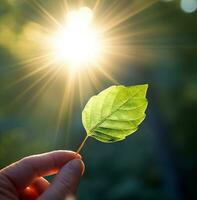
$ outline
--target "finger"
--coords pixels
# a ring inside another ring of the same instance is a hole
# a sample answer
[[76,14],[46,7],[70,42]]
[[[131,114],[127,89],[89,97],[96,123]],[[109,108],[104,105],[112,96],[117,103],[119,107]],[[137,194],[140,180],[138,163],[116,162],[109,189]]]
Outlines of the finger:
[[34,200],[38,198],[38,196],[39,196],[49,187],[49,183],[45,178],[41,177],[37,178],[36,179],[30,186],[29,186],[23,190],[20,194],[20,199],[25,200]]
[[27,157],[1,170],[1,173],[7,177],[15,186],[18,190],[22,190],[24,189],[31,184],[36,177],[38,177],[48,175],[57,172],[64,165],[71,160],[77,158],[81,159],[80,155],[76,154],[75,152],[67,151],[53,151],[55,152],[51,152],[43,154],[32,156]]
[[20,193],[19,198],[22,200],[33,200],[37,199],[39,195],[37,193],[33,188],[28,187],[26,188],[24,189],[26,190],[22,190],[24,191]]
[[55,200],[53,199],[59,200],[63,200],[67,197],[76,193],[76,190],[80,180],[80,178],[83,173],[84,169],[84,165],[81,159],[74,159],[69,162],[63,167],[59,173],[55,178],[53,182],[50,186],[47,191],[42,194],[39,199],[40,200]]
[[34,189],[39,195],[43,193],[47,188],[48,190],[48,188],[50,184],[45,178],[41,177],[37,178],[36,179],[29,187]]

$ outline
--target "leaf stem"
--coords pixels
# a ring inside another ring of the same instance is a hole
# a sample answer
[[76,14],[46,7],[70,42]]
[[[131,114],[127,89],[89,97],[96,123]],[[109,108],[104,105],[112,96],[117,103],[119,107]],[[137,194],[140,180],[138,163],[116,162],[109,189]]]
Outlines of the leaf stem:
[[78,149],[76,153],[78,154],[81,150],[85,143],[88,138],[88,135],[87,135],[82,142]]

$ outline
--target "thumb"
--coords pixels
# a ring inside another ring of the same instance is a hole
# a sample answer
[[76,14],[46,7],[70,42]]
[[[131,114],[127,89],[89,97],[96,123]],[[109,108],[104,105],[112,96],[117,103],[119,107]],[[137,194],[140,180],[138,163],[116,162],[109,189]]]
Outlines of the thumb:
[[55,177],[55,178],[53,182],[48,189],[48,190],[43,193],[39,198],[39,200],[55,200],[53,199],[60,200],[65,200],[65,198],[76,193],[77,187],[79,183],[80,179],[81,176],[84,170],[84,165],[81,159],[74,159],[70,161],[60,170],[59,174]]

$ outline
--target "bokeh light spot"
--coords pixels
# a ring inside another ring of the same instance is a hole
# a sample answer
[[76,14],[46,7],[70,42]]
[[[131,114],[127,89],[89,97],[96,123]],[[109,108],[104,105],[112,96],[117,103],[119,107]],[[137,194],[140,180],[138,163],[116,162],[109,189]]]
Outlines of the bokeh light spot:
[[197,0],[181,0],[181,4],[180,2],[182,10],[187,13],[191,13],[195,11],[197,8]]

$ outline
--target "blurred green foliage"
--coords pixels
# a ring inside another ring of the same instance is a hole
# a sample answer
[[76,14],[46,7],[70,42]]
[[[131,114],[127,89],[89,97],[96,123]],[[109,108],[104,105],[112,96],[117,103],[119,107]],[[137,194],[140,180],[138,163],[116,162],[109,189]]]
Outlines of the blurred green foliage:
[[[86,171],[79,188],[78,199],[127,200],[133,199],[137,200],[160,199],[168,200],[191,199],[197,199],[196,186],[196,173],[195,169],[197,165],[196,131],[197,97],[197,29],[196,25],[197,17],[197,12],[190,14],[183,13],[179,6],[179,1],[174,1],[167,3],[158,1],[143,9],[148,1],[125,0],[121,1],[100,1],[100,10],[110,11],[115,4],[123,10],[132,3],[134,8],[139,12],[123,22],[117,31],[115,27],[111,32],[124,33],[134,32],[131,40],[123,41],[132,48],[131,59],[114,59],[110,73],[119,83],[127,85],[149,83],[150,87],[149,98],[150,105],[145,122],[138,132],[124,141],[113,144],[102,144],[92,139],[88,140],[82,152],[86,167]],[[57,27],[39,10],[35,1],[11,0],[0,0],[0,167],[3,167],[25,156],[57,149],[69,149],[76,150],[85,135],[81,122],[81,111],[78,84],[73,85],[74,97],[70,104],[66,106],[60,127],[57,132],[58,117],[64,90],[64,79],[69,78],[64,76],[57,78],[36,97],[37,92],[47,79],[43,79],[36,86],[30,87],[47,69],[17,83],[15,82],[37,67],[35,62],[24,64],[24,61],[39,55],[42,51],[40,44],[41,34],[36,30],[44,28],[44,33]],[[62,7],[62,1],[40,0],[41,5],[60,22],[65,10]],[[100,83],[99,87],[92,90],[87,88],[84,92],[83,106],[90,96],[113,84],[105,77],[99,74]],[[95,1],[85,1],[91,8]],[[112,14],[112,19],[118,12],[117,8]],[[66,1],[71,4],[75,1]],[[32,89],[26,91],[28,87]],[[69,94],[66,98],[70,98]]]

